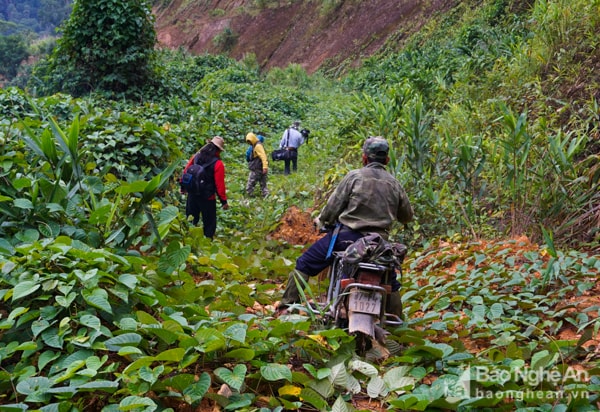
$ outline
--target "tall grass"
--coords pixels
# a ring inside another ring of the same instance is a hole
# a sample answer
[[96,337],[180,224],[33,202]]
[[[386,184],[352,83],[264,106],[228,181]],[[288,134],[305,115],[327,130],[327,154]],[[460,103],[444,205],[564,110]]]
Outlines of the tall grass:
[[[365,69],[350,74],[344,81],[344,85],[360,88],[365,94],[353,105],[353,113],[341,130],[355,129],[361,134],[380,132],[394,141],[393,171],[410,183],[412,200],[416,205],[420,229],[437,233],[458,233],[475,236],[497,232],[513,235],[527,234],[542,242],[558,227],[564,238],[553,236],[555,245],[566,244],[572,240],[565,226],[574,226],[577,214],[587,212],[587,227],[591,226],[589,201],[594,195],[598,179],[597,166],[590,175],[589,169],[597,157],[590,134],[597,137],[597,99],[590,99],[599,88],[593,55],[600,41],[600,1],[548,1],[534,2],[532,9],[513,10],[508,2],[483,2],[476,12],[450,15],[435,28],[421,33],[402,51],[366,61]],[[393,89],[399,100],[389,97]],[[410,90],[407,96],[398,90]]]

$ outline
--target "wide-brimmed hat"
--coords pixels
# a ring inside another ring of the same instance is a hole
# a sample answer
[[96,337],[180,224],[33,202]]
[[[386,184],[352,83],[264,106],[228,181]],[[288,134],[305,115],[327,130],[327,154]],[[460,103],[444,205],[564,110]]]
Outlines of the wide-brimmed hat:
[[212,138],[211,142],[216,146],[222,151],[224,151],[224,140],[223,138],[219,136],[216,136]]

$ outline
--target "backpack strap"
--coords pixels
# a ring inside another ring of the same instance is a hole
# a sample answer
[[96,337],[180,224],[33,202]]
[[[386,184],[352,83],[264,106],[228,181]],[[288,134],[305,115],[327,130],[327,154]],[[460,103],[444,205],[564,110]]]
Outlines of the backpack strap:
[[[212,160],[205,164],[201,164],[201,165],[206,168],[217,162],[216,161],[220,159],[217,157],[216,157],[212,159]],[[196,164],[200,164],[199,161],[199,157],[200,153],[199,152],[195,155],[194,162]]]

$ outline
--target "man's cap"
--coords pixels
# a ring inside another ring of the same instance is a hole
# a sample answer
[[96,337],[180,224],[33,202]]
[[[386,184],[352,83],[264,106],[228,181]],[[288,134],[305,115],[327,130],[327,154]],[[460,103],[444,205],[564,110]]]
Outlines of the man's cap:
[[365,142],[363,146],[363,153],[369,158],[384,158],[388,155],[389,149],[389,145],[387,141],[383,137],[379,136],[369,137]]
[[220,136],[214,136],[211,141],[214,145],[218,147],[221,151],[224,151],[224,139]]
[[294,127],[299,127],[301,123],[300,120],[295,120],[292,125]]

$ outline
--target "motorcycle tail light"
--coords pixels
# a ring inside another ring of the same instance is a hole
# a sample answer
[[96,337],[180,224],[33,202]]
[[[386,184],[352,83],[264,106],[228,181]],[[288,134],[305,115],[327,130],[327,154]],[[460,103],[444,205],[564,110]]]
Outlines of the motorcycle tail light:
[[340,283],[341,287],[342,290],[346,288],[350,283],[354,282],[354,280],[350,278],[345,278],[347,279],[341,279]]
[[358,273],[357,280],[359,283],[363,283],[373,285],[380,285],[380,284],[382,280],[382,273],[363,271],[359,271]]

